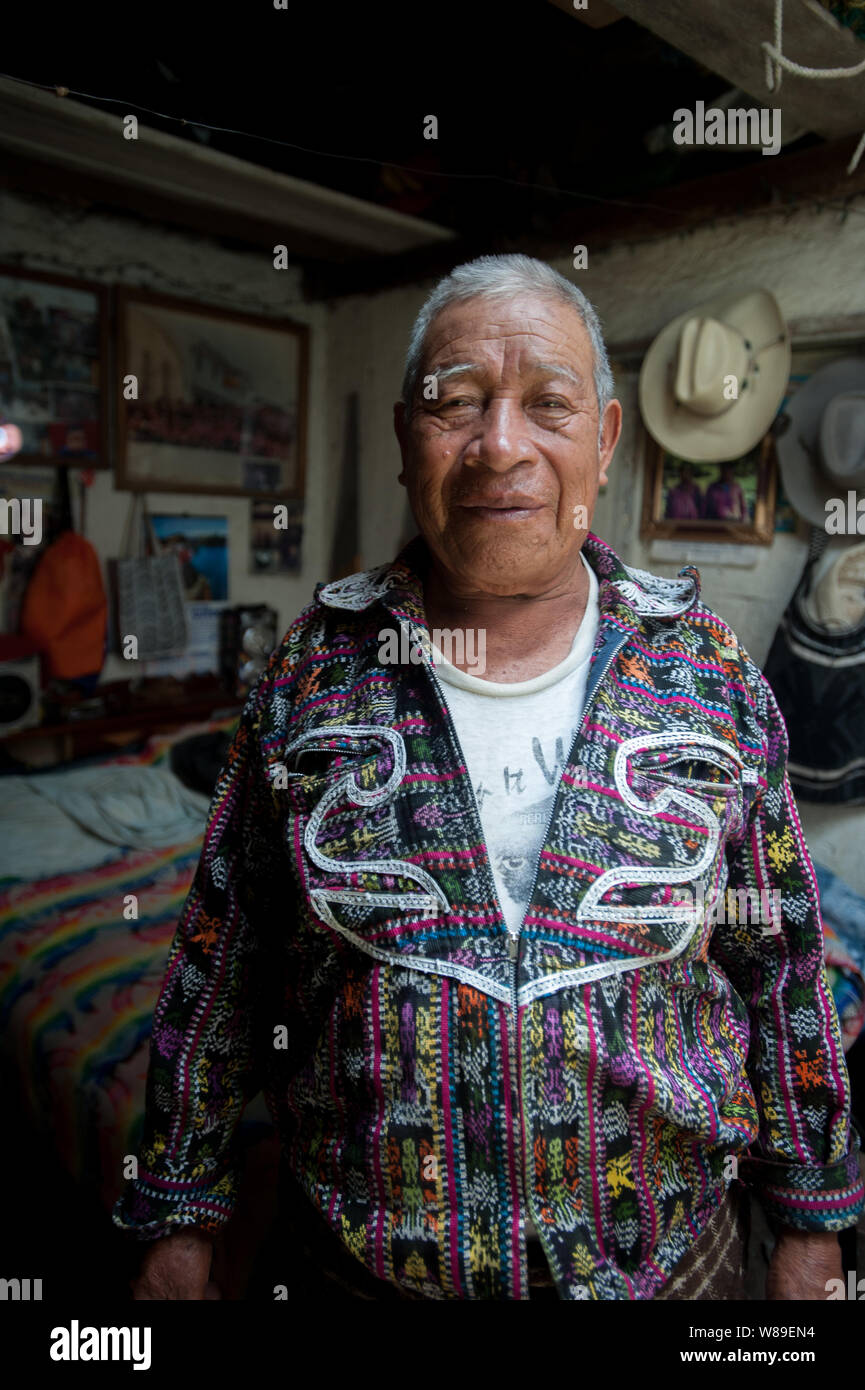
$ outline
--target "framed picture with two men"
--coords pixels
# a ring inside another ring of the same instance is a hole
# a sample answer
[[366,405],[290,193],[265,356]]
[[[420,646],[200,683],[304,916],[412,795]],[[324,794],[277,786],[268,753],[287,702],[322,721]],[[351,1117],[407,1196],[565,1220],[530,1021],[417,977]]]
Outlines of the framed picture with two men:
[[719,463],[707,463],[682,458],[665,449],[650,437],[646,436],[646,483],[644,492],[642,532],[645,536],[761,543],[770,545],[774,533],[777,490],[777,468],[772,437],[770,432],[743,457]]

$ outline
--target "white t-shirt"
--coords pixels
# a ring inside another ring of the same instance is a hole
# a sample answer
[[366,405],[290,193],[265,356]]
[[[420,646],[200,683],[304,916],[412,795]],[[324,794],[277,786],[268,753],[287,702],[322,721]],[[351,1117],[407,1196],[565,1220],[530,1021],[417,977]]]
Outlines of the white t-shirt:
[[529,902],[562,768],[565,764],[582,715],[590,660],[599,623],[598,582],[592,569],[582,557],[589,576],[589,592],[585,613],[566,659],[538,677],[518,683],[494,683],[461,671],[433,649],[435,668],[452,717],[479,806],[482,827],[500,903],[510,935],[517,936]]

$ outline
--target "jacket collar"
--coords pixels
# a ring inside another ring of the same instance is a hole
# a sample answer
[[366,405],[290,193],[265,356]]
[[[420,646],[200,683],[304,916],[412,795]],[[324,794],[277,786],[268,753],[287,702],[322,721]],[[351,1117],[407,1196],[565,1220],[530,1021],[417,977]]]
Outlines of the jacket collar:
[[[583,554],[598,578],[600,616],[635,631],[643,621],[675,621],[696,604],[700,594],[700,576],[693,566],[683,567],[677,579],[667,579],[624,564],[609,545],[589,532],[583,546]],[[427,628],[422,589],[429,562],[429,553],[423,537],[417,535],[399,554],[393,562],[316,587],[315,598],[327,607],[359,612],[379,603],[394,616],[422,629]]]

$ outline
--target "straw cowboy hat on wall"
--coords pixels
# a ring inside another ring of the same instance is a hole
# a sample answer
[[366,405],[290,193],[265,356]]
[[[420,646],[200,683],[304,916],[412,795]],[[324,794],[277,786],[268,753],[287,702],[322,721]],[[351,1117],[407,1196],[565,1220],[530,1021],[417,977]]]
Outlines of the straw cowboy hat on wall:
[[[865,359],[844,357],[819,369],[797,390],[785,407],[776,431],[776,450],[785,492],[794,508],[805,520],[834,534],[865,534]],[[845,522],[840,526],[831,525],[839,511]]]
[[749,452],[767,432],[783,399],[789,376],[791,355],[790,334],[776,299],[767,290],[755,290],[742,295],[722,295],[673,319],[656,337],[643,360],[639,384],[640,409],[648,432],[667,452],[701,463],[734,460]]

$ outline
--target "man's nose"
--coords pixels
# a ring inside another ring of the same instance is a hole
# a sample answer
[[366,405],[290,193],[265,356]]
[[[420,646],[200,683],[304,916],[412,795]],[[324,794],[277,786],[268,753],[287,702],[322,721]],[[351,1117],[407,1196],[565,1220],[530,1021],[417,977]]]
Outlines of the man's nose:
[[536,454],[528,429],[524,413],[519,402],[508,397],[489,402],[482,416],[477,432],[468,445],[464,455],[465,462],[470,465],[482,465],[497,471],[505,471],[518,464],[533,460]]

